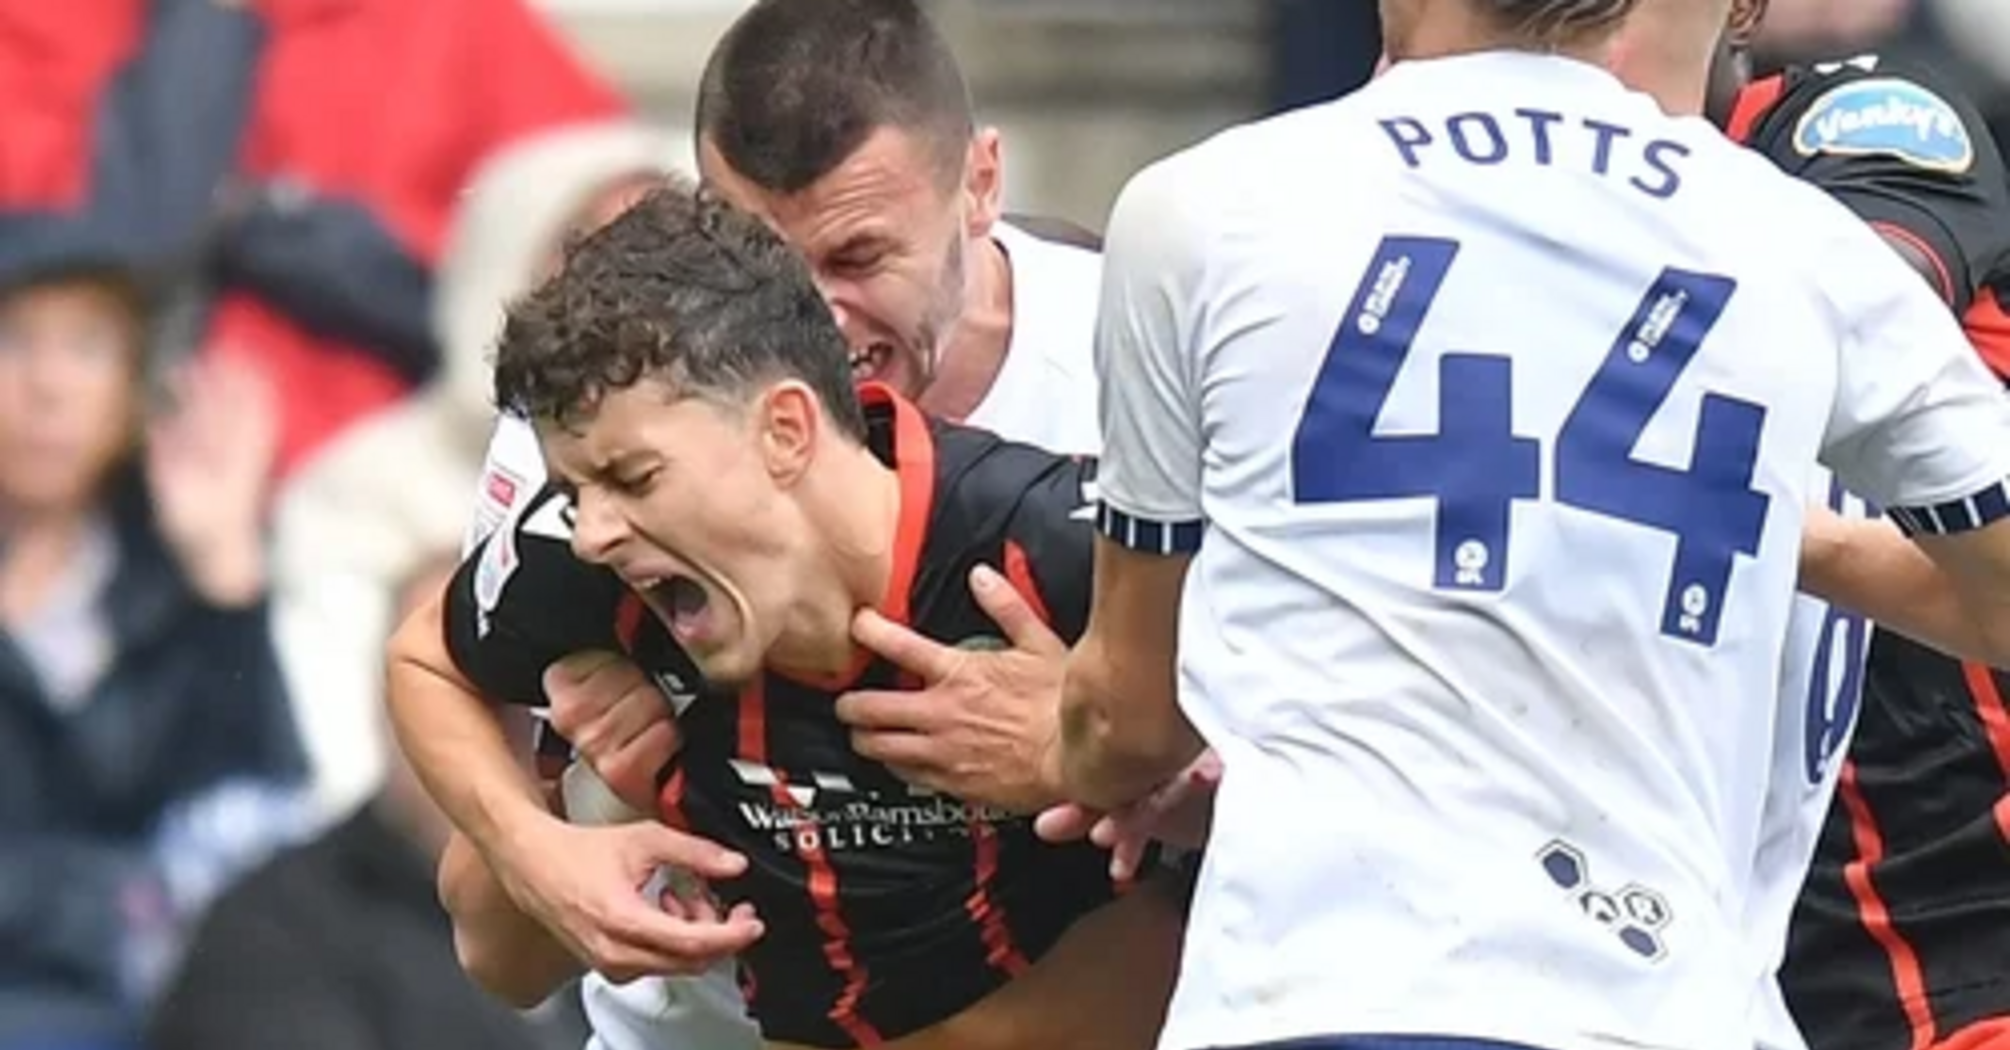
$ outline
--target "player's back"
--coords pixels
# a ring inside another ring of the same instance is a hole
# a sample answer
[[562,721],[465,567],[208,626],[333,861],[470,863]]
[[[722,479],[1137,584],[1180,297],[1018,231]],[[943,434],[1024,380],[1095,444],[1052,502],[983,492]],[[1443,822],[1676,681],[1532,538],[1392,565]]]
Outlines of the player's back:
[[[1599,70],[1560,58],[1490,55],[1402,65],[1348,100],[1229,132],[1142,175],[1200,249],[1185,286],[1167,293],[1199,368],[1197,411],[1207,438],[1201,492],[1208,531],[1189,577],[1181,638],[1184,705],[1228,767],[1167,1047],[1247,1044],[1326,1031],[1477,1033],[1534,1045],[1750,1046],[1740,884],[1749,871],[1772,740],[1773,698],[1808,480],[1836,398],[1841,322],[1805,240],[1779,231],[1852,221],[1696,120],[1672,120]],[[1850,251],[1884,251],[1866,231]]]

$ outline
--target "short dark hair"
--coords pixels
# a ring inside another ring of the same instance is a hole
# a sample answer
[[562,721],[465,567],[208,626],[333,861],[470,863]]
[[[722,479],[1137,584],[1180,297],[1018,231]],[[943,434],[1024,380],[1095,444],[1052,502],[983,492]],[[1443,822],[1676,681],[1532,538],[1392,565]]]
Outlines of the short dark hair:
[[494,390],[499,407],[516,414],[569,426],[592,414],[602,397],[653,376],[666,381],[679,393],[738,404],[758,383],[797,378],[812,388],[838,429],[862,441],[867,429],[851,376],[848,346],[800,257],[759,221],[679,179],[651,192],[618,218],[568,246],[559,272],[508,309],[495,361]]
[[787,195],[806,189],[845,161],[878,129],[891,126],[923,135],[948,180],[960,173],[974,126],[969,90],[950,47],[914,0],[760,0],[734,23],[712,53],[700,83],[696,127],[736,174],[769,191]]
[[1563,42],[1593,38],[1616,30],[1637,5],[1638,0],[1482,0],[1483,5],[1501,25],[1528,40],[1544,42]]

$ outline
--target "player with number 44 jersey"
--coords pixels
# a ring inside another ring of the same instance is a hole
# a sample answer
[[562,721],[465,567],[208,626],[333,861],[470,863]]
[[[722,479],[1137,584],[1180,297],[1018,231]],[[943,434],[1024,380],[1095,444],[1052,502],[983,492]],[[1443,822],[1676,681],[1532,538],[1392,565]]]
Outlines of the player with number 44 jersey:
[[1562,55],[1495,51],[1402,62],[1355,96],[1233,130],[1144,170],[1124,190],[1110,224],[1098,358],[1104,385],[1100,528],[1124,556],[1187,558],[1178,637],[1180,707],[1226,767],[1163,1048],[1185,1050],[1368,1034],[1457,1036],[1565,1050],[1623,1044],[1745,1050],[1753,1045],[1744,907],[1768,779],[1784,637],[1815,462],[1919,532],[1927,553],[1982,576],[2010,572],[2010,424],[2001,396],[1946,309],[1857,216],[1696,120],[1672,118],[1595,66]]

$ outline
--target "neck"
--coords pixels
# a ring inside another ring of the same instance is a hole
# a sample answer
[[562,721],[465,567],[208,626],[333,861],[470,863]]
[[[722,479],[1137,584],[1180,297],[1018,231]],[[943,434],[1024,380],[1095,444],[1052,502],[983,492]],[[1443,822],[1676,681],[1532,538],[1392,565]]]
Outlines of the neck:
[[1647,4],[1630,16],[1621,40],[1611,49],[1606,63],[1628,88],[1652,96],[1664,112],[1677,118],[1703,114],[1711,75],[1714,29],[1677,4]]
[[892,596],[888,592],[896,557],[895,545],[901,509],[899,477],[865,446],[843,444],[804,479],[800,502],[813,538],[802,548],[803,568],[797,575],[805,584],[766,660],[770,668],[799,678],[827,678],[842,675],[852,667],[857,651],[850,625],[859,608],[883,606]]
[[1696,116],[1704,111],[1705,92],[1703,83],[1665,55],[1641,55],[1628,57],[1621,79],[1631,89],[1651,96],[1665,113],[1675,117]]
[[1502,30],[1483,14],[1463,3],[1433,4],[1428,17],[1420,18],[1398,37],[1385,39],[1386,52],[1395,61],[1454,57],[1488,52],[1511,51],[1558,55],[1602,66],[1608,64],[1611,36],[1602,34],[1588,39],[1564,41],[1536,41]]
[[981,404],[1002,370],[1011,342],[1013,307],[1013,281],[1010,260],[995,238],[986,237],[972,253],[967,269],[966,307],[950,331],[933,380],[918,399],[918,407],[933,417],[961,422]]

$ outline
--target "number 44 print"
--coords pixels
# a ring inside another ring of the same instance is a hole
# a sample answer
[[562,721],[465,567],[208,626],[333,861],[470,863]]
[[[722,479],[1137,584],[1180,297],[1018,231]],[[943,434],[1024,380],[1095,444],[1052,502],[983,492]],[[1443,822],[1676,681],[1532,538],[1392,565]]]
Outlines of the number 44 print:
[[[1448,352],[1439,361],[1439,433],[1422,435],[1377,435],[1374,426],[1460,248],[1454,240],[1392,236],[1381,243],[1330,345],[1292,441],[1292,483],[1298,503],[1328,503],[1427,497],[1437,500],[1435,586],[1449,590],[1490,593],[1503,588],[1510,551],[1510,504],[1540,498],[1542,443],[1512,434],[1513,371],[1511,358]],[[1727,306],[1737,284],[1731,279],[1669,268],[1654,281],[1555,437],[1555,502],[1670,534],[1678,539],[1661,622],[1664,635],[1707,646],[1715,642],[1735,556],[1756,554],[1769,508],[1769,497],[1751,488],[1766,411],[1762,406],[1712,393],[1704,395],[1688,469],[1678,469],[1637,460],[1633,448]]]

